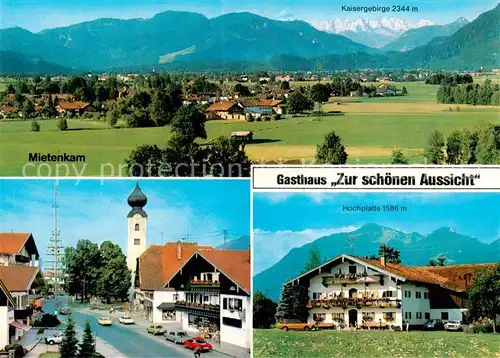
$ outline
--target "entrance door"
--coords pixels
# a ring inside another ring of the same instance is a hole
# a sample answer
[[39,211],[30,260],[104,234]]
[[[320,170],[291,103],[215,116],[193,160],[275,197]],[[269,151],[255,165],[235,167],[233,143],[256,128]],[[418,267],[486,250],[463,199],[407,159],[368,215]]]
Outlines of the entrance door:
[[358,313],[358,311],[354,309],[350,310],[349,310],[348,314],[349,320],[349,326],[356,326],[358,321],[357,319]]

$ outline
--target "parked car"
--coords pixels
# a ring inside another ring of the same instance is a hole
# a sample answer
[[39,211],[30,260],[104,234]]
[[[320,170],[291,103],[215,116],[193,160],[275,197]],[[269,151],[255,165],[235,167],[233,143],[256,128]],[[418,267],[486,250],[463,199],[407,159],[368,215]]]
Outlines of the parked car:
[[277,326],[278,329],[282,329],[283,331],[296,330],[302,330],[307,331],[312,330],[315,328],[315,324],[304,323],[299,320],[295,319],[284,319],[284,320],[278,323]]
[[111,326],[112,324],[112,320],[108,317],[103,317],[105,316],[98,318],[98,324],[102,326]]
[[463,326],[461,321],[449,321],[444,324],[444,329],[447,331],[459,331],[463,330]]
[[48,336],[45,337],[45,343],[51,345],[58,344],[62,343],[62,342],[64,335],[58,332],[57,331],[54,335]]
[[436,319],[432,319],[434,320],[429,320],[428,322],[424,323],[423,329],[426,330],[440,330],[444,329],[444,325],[443,321]]
[[147,332],[152,334],[154,335],[163,334],[165,333],[165,329],[160,325],[151,325],[147,328]]
[[184,346],[189,349],[193,350],[197,348],[198,348],[203,351],[209,351],[213,349],[212,345],[207,342],[202,338],[198,337],[188,339],[184,341]]
[[119,318],[119,322],[122,324],[133,324],[135,323],[133,319],[131,318],[133,317],[127,316],[122,316]]
[[182,331],[167,331],[169,332],[165,332],[165,339],[169,341],[171,341],[177,344],[182,344],[187,340],[191,339],[192,338],[188,336],[186,332]]
[[59,314],[64,315],[68,315],[69,311],[68,308],[62,308],[60,309],[59,310]]

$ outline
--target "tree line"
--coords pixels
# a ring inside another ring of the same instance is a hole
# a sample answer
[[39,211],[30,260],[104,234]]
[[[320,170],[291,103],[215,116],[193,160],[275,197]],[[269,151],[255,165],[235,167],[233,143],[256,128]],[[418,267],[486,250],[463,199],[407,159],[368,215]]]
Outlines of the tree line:
[[83,302],[88,300],[92,297],[97,297],[109,303],[112,300],[127,300],[131,283],[131,273],[127,266],[126,258],[119,246],[109,241],[104,241],[100,246],[85,239],[78,241],[76,247],[68,247],[65,249],[64,264],[65,281],[64,288],[68,294],[76,296]]
[[425,80],[425,84],[440,85],[451,85],[464,84],[473,83],[473,77],[469,74],[449,74],[438,73],[428,76]]
[[490,80],[485,80],[483,84],[475,84],[457,85],[453,84],[441,85],[436,96],[438,103],[451,104],[489,105],[500,106],[500,84],[494,84],[494,86]]
[[[428,164],[436,164],[434,165],[447,164],[455,165],[462,164],[500,164],[500,127],[487,122],[482,122],[473,130],[466,129],[460,130],[454,130],[447,138],[440,130],[435,130],[430,133],[427,145],[424,151],[424,156]],[[391,164],[408,164],[409,160],[399,148],[393,149]]]

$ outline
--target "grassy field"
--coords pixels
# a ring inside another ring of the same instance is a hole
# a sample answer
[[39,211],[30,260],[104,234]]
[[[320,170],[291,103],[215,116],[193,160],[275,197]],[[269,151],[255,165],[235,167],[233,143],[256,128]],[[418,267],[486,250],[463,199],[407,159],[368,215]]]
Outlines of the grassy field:
[[461,332],[380,332],[376,331],[354,332],[323,331],[317,332],[284,332],[277,330],[254,330],[254,358],[275,357],[334,357],[338,358],[349,357],[371,358],[380,357],[420,357],[424,358],[433,357],[500,357],[500,336],[496,334],[486,334],[466,335]]
[[[348,162],[354,164],[378,164],[389,163],[393,147],[401,147],[412,163],[422,163],[424,149],[431,131],[437,129],[448,135],[454,130],[471,129],[481,120],[500,124],[500,108],[489,106],[463,106],[435,104],[435,96],[438,87],[417,83],[405,83],[409,96],[367,99],[339,98],[340,105],[330,103],[323,106],[324,110],[339,110],[346,114],[341,116],[305,117],[291,117],[278,121],[261,122],[227,121],[209,121],[206,125],[209,139],[239,130],[250,130],[254,132],[254,142],[246,147],[248,155],[256,162],[291,161],[310,163],[314,156],[317,144],[321,143],[326,133],[334,130],[340,135],[349,155]],[[23,176],[22,168],[28,162],[28,153],[56,153],[82,154],[86,156],[86,164],[76,163],[70,175],[76,175],[75,170],[86,175],[125,175],[118,168],[138,144],[153,144],[164,147],[171,134],[169,127],[128,129],[110,129],[105,123],[83,120],[69,120],[69,131],[62,132],[57,130],[57,120],[40,121],[41,132],[30,132],[30,121],[0,121],[0,176]],[[32,165],[24,172],[28,175],[48,175],[48,165],[43,165],[39,174]],[[65,175],[65,167],[58,174]],[[55,164],[50,167],[54,175]]]

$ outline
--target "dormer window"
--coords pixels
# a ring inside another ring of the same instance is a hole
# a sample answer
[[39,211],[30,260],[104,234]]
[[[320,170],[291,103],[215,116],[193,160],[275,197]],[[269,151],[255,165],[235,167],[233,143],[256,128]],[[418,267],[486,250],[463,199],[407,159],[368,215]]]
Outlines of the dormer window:
[[137,222],[135,225],[135,231],[139,231],[140,229],[139,225]]

